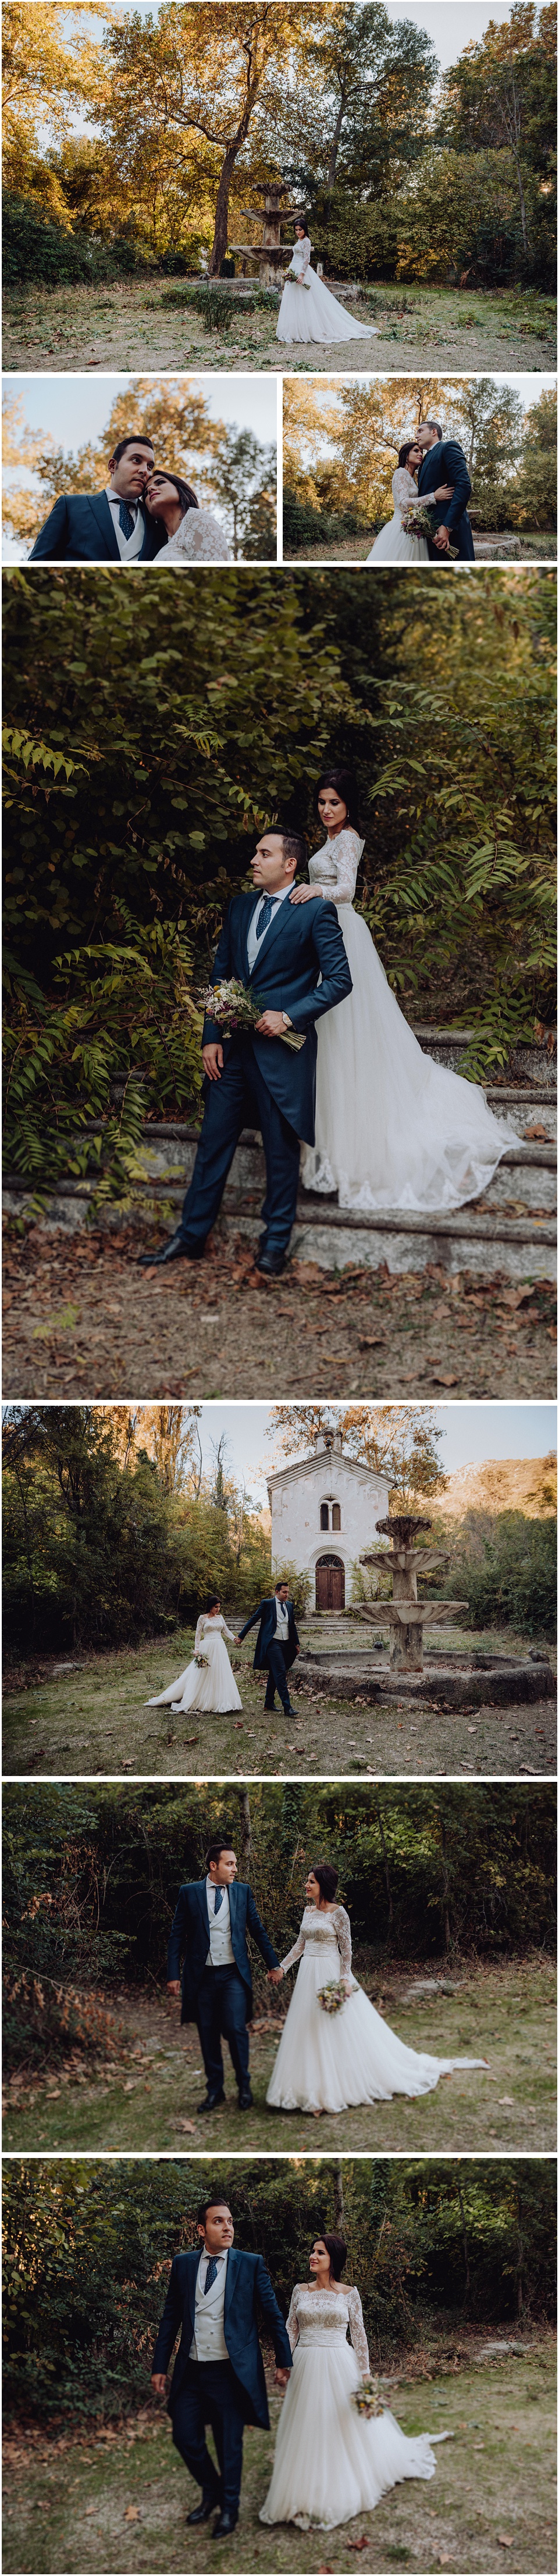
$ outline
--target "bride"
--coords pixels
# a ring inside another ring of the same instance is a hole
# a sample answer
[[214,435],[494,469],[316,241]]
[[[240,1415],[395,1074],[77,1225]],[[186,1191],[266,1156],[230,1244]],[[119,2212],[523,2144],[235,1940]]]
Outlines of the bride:
[[[338,1872],[330,1863],[318,1863],[310,1870],[305,1891],[308,1901],[296,1943],[276,1970],[271,1971],[271,1982],[278,1983],[298,1958],[301,1962],[266,2099],[274,2109],[337,2112],[354,2105],[388,2099],[400,2093],[412,2099],[435,2090],[440,2077],[458,2068],[485,2066],[487,2060],[443,2059],[418,2053],[403,2044],[376,2011],[351,1972],[351,1931],[347,1911],[335,1901]],[[333,2013],[323,2008],[318,2000],[319,1990],[330,1984],[343,1985],[347,2001]]]
[[356,783],[348,768],[325,770],[319,784],[316,807],[327,837],[309,864],[310,884],[295,886],[288,900],[297,905],[321,895],[336,904],[352,977],[353,992],[319,1022],[315,1146],[303,1151],[301,1184],[308,1190],[337,1195],[340,1206],[372,1213],[378,1210],[427,1211],[456,1209],[486,1189],[506,1149],[520,1141],[512,1127],[489,1112],[482,1089],[436,1063],[423,1053],[394,998],[365,921],[353,908],[357,871],[364,845],[358,830]]
[[292,261],[286,276],[276,330],[278,340],[289,343],[304,343],[317,342],[327,345],[363,336],[368,338],[379,335],[371,324],[363,325],[351,317],[309,266],[312,246],[303,220],[295,224],[296,243]]
[[207,1611],[198,1618],[194,1644],[194,1658],[174,1683],[159,1695],[146,1701],[145,1706],[170,1705],[173,1713],[225,1713],[243,1706],[232,1671],[224,1640],[236,1641],[222,1614],[220,1601],[217,1597],[209,1603]]
[[[365,561],[401,561],[410,564],[423,564],[429,562],[428,547],[425,538],[406,534],[402,526],[402,511],[412,503],[419,502],[415,476],[423,460],[423,450],[413,441],[408,441],[399,449],[397,468],[392,477],[391,487],[394,504],[393,518],[381,531]],[[453,486],[443,483],[436,491],[428,493],[430,503],[444,501],[452,497]]]
[[183,479],[164,469],[150,473],[145,489],[144,505],[150,517],[164,522],[168,539],[156,558],[157,564],[165,567],[170,562],[229,562],[231,558],[225,533],[210,510],[200,507],[193,491]]
[[282,2408],[270,2486],[259,2517],[263,2523],[292,2522],[305,2530],[312,2523],[329,2530],[374,2507],[389,2489],[406,2478],[432,2479],[436,2466],[430,2436],[407,2437],[387,2407],[379,2417],[365,2419],[350,2402],[363,2374],[369,2373],[369,2356],[359,2291],[340,2280],[348,2252],[341,2236],[329,2235],[316,2240],[308,2259],[312,2282],[295,2284],[286,2325],[295,2358]]

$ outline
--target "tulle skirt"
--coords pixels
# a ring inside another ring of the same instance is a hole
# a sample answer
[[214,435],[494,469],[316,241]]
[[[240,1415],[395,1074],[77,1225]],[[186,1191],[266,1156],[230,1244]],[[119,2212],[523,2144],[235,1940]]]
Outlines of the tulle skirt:
[[376,2506],[384,2493],[405,2478],[431,2479],[437,2466],[428,2436],[406,2437],[388,2408],[380,2418],[363,2419],[351,2403],[351,2393],[361,2379],[354,2352],[341,2337],[330,2333],[325,2341],[302,2339],[296,2347],[293,2366],[281,2412],[271,2483],[259,2518],[263,2523],[293,2522],[304,2528],[310,2522],[329,2530]]
[[399,510],[396,508],[392,521],[383,527],[366,559],[366,563],[383,561],[388,562],[401,562],[411,565],[425,565],[429,560],[428,548],[425,539],[407,535],[402,528]]
[[277,324],[276,335],[281,342],[307,344],[312,341],[328,345],[363,336],[368,338],[379,335],[372,325],[362,325],[350,315],[311,268],[306,271],[307,284],[301,285],[287,277],[284,287]]
[[380,2016],[357,1983],[340,2012],[329,2015],[317,2001],[318,1990],[329,1982],[339,1982],[341,1971],[338,1947],[322,1942],[314,1947],[306,1942],[266,2098],[272,2109],[339,2112],[347,2107],[389,2099],[398,2094],[414,2099],[435,2089],[441,2076],[456,2068],[482,2067],[486,2060],[444,2059],[418,2053],[405,2046]]
[[236,1684],[223,1638],[220,1634],[205,1640],[201,1650],[208,1660],[201,1668],[193,1660],[170,1686],[157,1697],[146,1702],[147,1706],[170,1705],[176,1713],[224,1713],[242,1708],[242,1702]]
[[487,1188],[506,1149],[520,1140],[507,1121],[497,1121],[487,1106],[482,1090],[424,1055],[392,993],[365,921],[346,903],[337,910],[352,977],[353,992],[319,1021],[315,1145],[304,1150],[300,1172],[303,1187],[326,1194],[337,1192],[340,1206],[358,1210],[447,1211],[460,1207]]

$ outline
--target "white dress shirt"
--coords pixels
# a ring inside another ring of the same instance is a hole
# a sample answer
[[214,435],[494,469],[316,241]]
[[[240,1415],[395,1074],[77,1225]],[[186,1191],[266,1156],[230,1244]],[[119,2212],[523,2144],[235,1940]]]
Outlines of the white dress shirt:
[[145,528],[145,520],[139,500],[135,499],[126,500],[125,504],[134,520],[134,526],[130,536],[126,537],[119,523],[120,501],[124,497],[114,493],[111,487],[106,487],[106,494],[111,512],[114,531],[121,559],[129,560],[139,557],[144,540]]
[[214,2258],[217,2265],[216,2277],[210,2290],[206,2293],[205,2284],[208,2264],[211,2258],[203,2247],[197,2275],[195,2298],[195,2324],[189,2359],[200,2362],[227,2361],[228,2355],[224,2332],[224,2306],[227,2260],[227,2250]]
[[222,1902],[216,1915],[215,1910],[216,1885],[207,1875],[206,1882],[206,1891],[210,1928],[210,1945],[205,1964],[207,1966],[235,1965],[231,1939],[229,1897],[227,1887],[223,1886],[220,1891]]
[[[265,890],[261,895],[250,920],[247,937],[247,946],[249,967],[252,974],[258,955],[260,944],[257,937],[257,928],[263,905],[268,899]],[[291,893],[293,881],[292,879],[287,886],[278,893],[271,895],[270,899],[275,906],[284,902]],[[275,908],[268,926],[272,925],[275,915]]]
[[289,1620],[287,1606],[281,1602],[279,1596],[276,1595],[276,1616],[275,1641],[279,1641],[284,1645],[288,1644],[289,1628]]

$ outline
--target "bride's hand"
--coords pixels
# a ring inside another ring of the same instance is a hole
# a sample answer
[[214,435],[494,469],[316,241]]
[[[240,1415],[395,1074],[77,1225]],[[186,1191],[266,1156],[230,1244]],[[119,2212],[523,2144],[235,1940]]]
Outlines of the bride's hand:
[[275,2384],[283,2388],[287,2385],[290,2374],[288,2367],[278,2366],[275,2372]]
[[306,885],[302,884],[293,888],[288,899],[293,904],[301,904],[315,898],[320,889],[311,885]]
[[453,498],[454,488],[451,484],[445,483],[435,490],[434,498],[437,503],[446,501]]

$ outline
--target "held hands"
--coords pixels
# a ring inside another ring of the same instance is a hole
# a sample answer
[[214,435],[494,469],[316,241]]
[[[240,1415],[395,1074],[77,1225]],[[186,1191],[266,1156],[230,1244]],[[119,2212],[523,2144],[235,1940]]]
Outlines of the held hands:
[[283,2388],[287,2385],[290,2374],[289,2368],[281,2366],[276,2368],[275,2375],[275,2384]]
[[222,1044],[218,1042],[211,1042],[202,1047],[202,1060],[205,1074],[210,1081],[220,1080],[224,1061]]
[[151,2375],[151,2386],[155,2396],[159,2399],[164,2399],[166,2394],[166,2373],[157,2373]]
[[283,1968],[279,1965],[267,1972],[268,1981],[275,1985],[283,1980]]

